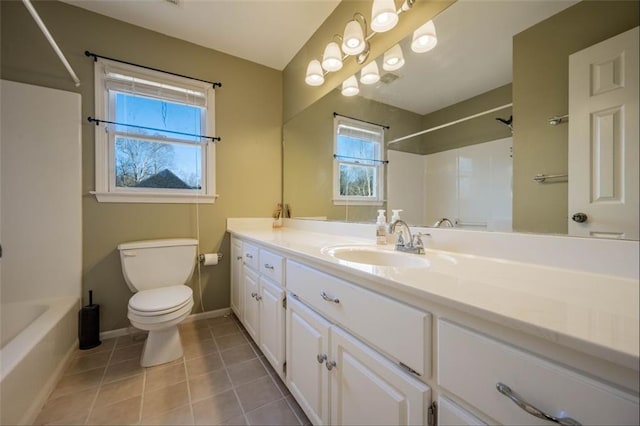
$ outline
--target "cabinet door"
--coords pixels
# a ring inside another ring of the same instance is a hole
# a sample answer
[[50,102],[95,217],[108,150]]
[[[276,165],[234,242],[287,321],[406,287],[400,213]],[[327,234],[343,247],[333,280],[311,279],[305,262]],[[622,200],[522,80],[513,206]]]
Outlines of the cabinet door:
[[242,241],[232,237],[231,250],[231,272],[230,295],[230,307],[239,319],[242,321],[243,313],[243,302],[242,273],[242,267],[243,263],[242,258]]
[[286,354],[287,364],[286,383],[291,393],[314,425],[324,425],[329,424],[329,406],[328,371],[325,367],[323,355],[328,357],[329,345],[329,333],[330,323],[298,301],[295,297],[288,296],[286,316]]
[[244,308],[243,323],[246,329],[255,342],[259,342],[259,311],[260,305],[258,300],[259,292],[258,274],[246,266],[244,266],[243,269],[242,279],[244,290]]
[[331,400],[331,423],[343,425],[393,425],[426,424],[426,415],[431,396],[429,387],[415,379],[385,358],[338,327],[331,326],[331,355],[329,363],[336,363],[330,372]]
[[266,278],[260,276],[260,320],[259,324],[260,330],[259,334],[260,338],[259,346],[266,358],[272,365],[278,374],[282,376],[285,353],[285,310],[283,306],[283,302],[285,293],[283,289]]
[[452,401],[448,398],[441,395],[438,399],[438,415],[437,424],[440,426],[483,426],[487,425],[472,414]]

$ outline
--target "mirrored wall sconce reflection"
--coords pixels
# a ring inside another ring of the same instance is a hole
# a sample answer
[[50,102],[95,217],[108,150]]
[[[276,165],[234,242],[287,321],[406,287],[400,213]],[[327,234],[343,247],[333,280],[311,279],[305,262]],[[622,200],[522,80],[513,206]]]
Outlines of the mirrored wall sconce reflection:
[[342,92],[341,90],[342,95],[347,96],[354,96],[358,94],[359,93],[359,89],[358,82],[355,76],[356,75],[353,75],[350,77],[342,83]]
[[435,27],[434,23],[431,20],[426,23],[414,31],[411,47],[412,50],[417,53],[424,53],[429,51],[433,49],[437,44],[437,39]]
[[360,78],[360,83],[367,85],[374,84],[380,80],[380,76],[378,67],[376,61],[374,60],[363,67],[361,71]]
[[394,71],[399,69],[403,66],[405,62],[401,46],[397,44],[390,49],[384,53],[383,62],[382,68],[386,71]]
[[[334,35],[333,40],[328,43],[324,50],[321,62],[314,58],[308,65],[305,81],[308,85],[317,86],[324,84],[324,76],[329,72],[335,72],[341,69],[345,60],[350,56],[354,56],[358,64],[366,63],[370,49],[370,41],[377,33],[389,31],[395,27],[399,20],[399,15],[410,10],[416,0],[405,0],[400,8],[396,10],[395,5],[395,0],[373,0],[371,19],[371,32],[367,35],[367,22],[365,16],[358,12],[354,14],[352,19],[348,21],[342,35]],[[321,64],[321,71],[318,75],[317,64]]]

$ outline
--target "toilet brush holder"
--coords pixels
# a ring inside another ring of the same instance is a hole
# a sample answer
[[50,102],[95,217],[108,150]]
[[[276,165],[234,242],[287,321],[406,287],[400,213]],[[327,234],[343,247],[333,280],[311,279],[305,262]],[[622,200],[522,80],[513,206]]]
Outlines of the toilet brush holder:
[[78,313],[78,329],[79,349],[84,350],[93,348],[99,346],[101,343],[99,334],[100,330],[99,321],[99,310],[100,306],[97,304],[93,304],[92,297],[92,291],[89,289],[89,304],[82,307]]

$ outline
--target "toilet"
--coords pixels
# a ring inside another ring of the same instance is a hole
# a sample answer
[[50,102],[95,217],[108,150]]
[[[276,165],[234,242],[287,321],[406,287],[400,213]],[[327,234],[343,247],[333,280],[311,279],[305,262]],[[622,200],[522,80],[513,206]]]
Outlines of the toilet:
[[128,318],[134,327],[149,332],[141,355],[141,366],[146,367],[167,363],[181,357],[183,352],[177,325],[190,314],[194,303],[192,289],[185,285],[190,279],[194,271],[198,241],[194,239],[158,239],[123,243],[118,246],[124,278],[131,291],[135,293],[128,301]]

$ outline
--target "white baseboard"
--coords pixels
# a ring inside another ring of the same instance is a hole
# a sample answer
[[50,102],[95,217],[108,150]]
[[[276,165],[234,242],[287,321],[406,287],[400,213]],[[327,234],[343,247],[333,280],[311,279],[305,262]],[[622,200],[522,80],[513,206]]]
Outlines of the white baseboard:
[[[224,308],[221,309],[192,314],[185,319],[182,323],[187,323],[205,319],[220,317],[231,314],[231,308]],[[134,328],[133,326],[129,326],[129,327],[106,331],[100,333],[100,339],[102,340],[134,334],[137,332],[142,332],[139,330]]]

